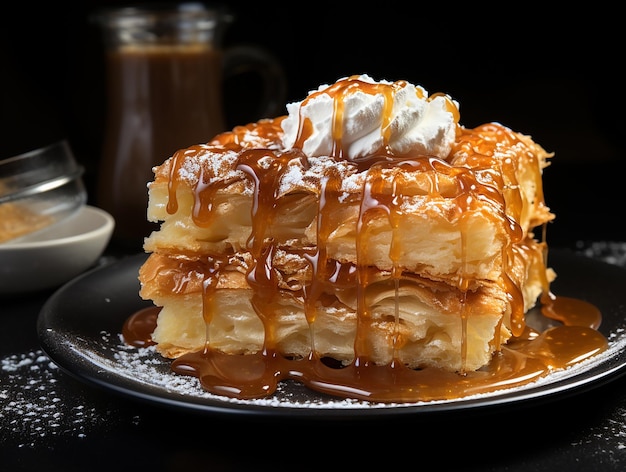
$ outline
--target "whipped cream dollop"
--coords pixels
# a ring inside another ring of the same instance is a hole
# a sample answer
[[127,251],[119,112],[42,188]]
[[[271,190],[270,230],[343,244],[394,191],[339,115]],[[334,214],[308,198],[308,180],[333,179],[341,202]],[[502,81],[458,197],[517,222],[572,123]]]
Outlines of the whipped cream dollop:
[[350,160],[368,157],[382,150],[393,155],[420,154],[446,159],[455,140],[459,117],[458,103],[446,95],[440,94],[430,96],[424,88],[405,81],[375,81],[368,74],[343,78],[331,85],[323,85],[313,91],[302,101],[287,104],[288,115],[281,124],[284,132],[283,143],[286,148],[299,148],[309,157],[328,156]]

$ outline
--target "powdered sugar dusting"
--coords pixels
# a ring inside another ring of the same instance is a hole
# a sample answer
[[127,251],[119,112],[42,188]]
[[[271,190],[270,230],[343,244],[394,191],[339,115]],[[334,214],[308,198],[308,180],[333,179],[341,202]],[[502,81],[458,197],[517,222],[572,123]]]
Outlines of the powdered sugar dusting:
[[239,154],[231,150],[226,150],[220,147],[216,147],[207,145],[199,145],[199,149],[191,148],[183,151],[185,156],[180,167],[177,171],[179,179],[194,187],[198,182],[199,177],[203,175],[200,169],[205,169],[208,171],[209,183],[218,179],[226,181],[235,180],[233,179],[243,180],[245,176],[243,172],[234,170],[239,156]]
[[592,457],[598,468],[597,470],[601,470],[603,464],[619,464],[626,455],[626,409],[622,407],[615,410],[612,417],[606,418],[598,425],[594,425],[588,433],[582,438],[569,443],[576,448],[584,448],[587,455]]
[[299,394],[281,384],[275,394],[265,398],[250,400],[241,400],[213,394],[204,390],[201,386],[198,379],[192,376],[185,376],[172,373],[169,367],[169,360],[164,359],[158,354],[153,346],[145,348],[137,348],[126,345],[119,334],[118,351],[113,354],[113,361],[97,356],[93,356],[93,361],[106,366],[120,376],[143,385],[159,387],[169,394],[179,395],[182,402],[185,398],[206,399],[227,404],[240,404],[270,407],[323,408],[362,408],[372,407],[370,403],[349,399],[332,399],[316,400],[317,395],[312,395],[308,398],[301,399]]
[[101,410],[78,394],[69,397],[59,387],[58,382],[61,374],[57,365],[39,349],[31,352],[10,355],[0,359],[1,366],[0,387],[0,424],[2,424],[2,442],[13,441],[20,447],[34,447],[51,436],[69,436],[77,438],[85,438],[94,427],[106,426],[117,416],[113,410]]
[[599,241],[588,243],[579,240],[576,245],[579,252],[588,257],[604,261],[608,263],[626,268],[626,242],[616,241]]

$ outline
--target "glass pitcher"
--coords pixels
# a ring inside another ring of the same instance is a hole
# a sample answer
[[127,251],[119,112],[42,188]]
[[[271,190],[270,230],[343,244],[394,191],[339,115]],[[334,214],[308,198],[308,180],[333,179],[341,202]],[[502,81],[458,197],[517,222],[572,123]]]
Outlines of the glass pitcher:
[[223,95],[223,82],[240,71],[250,72],[262,82],[262,93],[257,104],[250,105],[261,112],[259,118],[273,116],[284,102],[286,87],[283,70],[274,57],[262,49],[248,46],[222,49],[222,35],[234,18],[226,10],[197,3],[181,3],[119,8],[100,11],[93,17],[103,32],[106,78],[106,113],[104,141],[97,182],[96,204],[112,214],[117,222],[113,241],[139,249],[150,232],[158,228],[146,220],[148,198],[147,183],[153,179],[152,166],[159,165],[179,149],[206,142],[226,129]]

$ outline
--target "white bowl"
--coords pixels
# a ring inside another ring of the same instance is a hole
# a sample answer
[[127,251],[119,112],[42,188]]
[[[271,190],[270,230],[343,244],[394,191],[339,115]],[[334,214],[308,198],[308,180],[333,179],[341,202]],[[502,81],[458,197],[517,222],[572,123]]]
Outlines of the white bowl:
[[16,294],[36,291],[58,287],[95,265],[109,243],[115,224],[113,217],[104,210],[85,204],[77,213],[44,229],[10,241],[0,244],[0,294]]

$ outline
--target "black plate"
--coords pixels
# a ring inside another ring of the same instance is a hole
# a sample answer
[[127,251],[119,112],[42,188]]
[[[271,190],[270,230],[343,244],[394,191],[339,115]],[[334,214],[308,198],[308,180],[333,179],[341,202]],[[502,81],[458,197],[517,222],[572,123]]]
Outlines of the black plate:
[[61,368],[79,379],[130,397],[166,406],[205,413],[261,415],[272,417],[319,417],[406,415],[519,405],[571,395],[600,385],[623,374],[626,358],[626,269],[584,257],[567,250],[552,249],[549,256],[550,266],[556,270],[558,277],[551,287],[554,294],[584,299],[594,304],[602,311],[603,319],[600,330],[609,340],[609,349],[598,356],[566,370],[551,374],[537,383],[523,387],[480,396],[449,401],[402,404],[381,404],[338,399],[313,392],[295,382],[285,382],[273,396],[264,400],[245,401],[216,396],[202,390],[195,378],[175,375],[170,372],[170,362],[160,356],[151,348],[138,350],[125,345],[119,336],[125,319],[135,311],[152,304],[139,298],[138,270],[146,257],[145,253],[128,257],[110,265],[95,269],[70,282],[53,294],[43,307],[38,318],[37,331],[42,348]]

